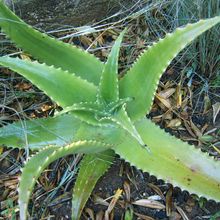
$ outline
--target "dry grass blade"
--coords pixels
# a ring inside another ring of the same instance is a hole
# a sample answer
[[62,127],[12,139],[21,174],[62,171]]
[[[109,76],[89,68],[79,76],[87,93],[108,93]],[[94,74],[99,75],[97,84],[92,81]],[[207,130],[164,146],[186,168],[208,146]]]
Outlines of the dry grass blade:
[[124,190],[118,189],[116,192],[109,205],[108,208],[105,213],[105,220],[109,219],[109,215],[110,215],[115,206],[123,191]]

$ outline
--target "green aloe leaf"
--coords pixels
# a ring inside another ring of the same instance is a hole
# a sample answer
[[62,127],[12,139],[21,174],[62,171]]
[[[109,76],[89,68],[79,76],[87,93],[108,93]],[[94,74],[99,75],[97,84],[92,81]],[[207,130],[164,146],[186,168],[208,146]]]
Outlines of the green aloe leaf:
[[118,101],[119,97],[118,80],[118,60],[120,48],[123,37],[126,30],[124,30],[119,36],[115,42],[110,53],[108,57],[108,59],[104,67],[102,75],[100,80],[99,91],[99,97],[98,97],[100,101],[109,104],[109,103]]
[[37,58],[48,65],[53,65],[57,68],[61,68],[77,75],[97,85],[98,85],[103,67],[103,65],[97,58],[90,54],[76,47],[69,44],[64,43],[41,33],[25,23],[6,7],[2,1],[0,1],[0,26],[2,29],[17,45],[33,55],[36,59]]
[[51,117],[39,119],[30,120],[26,121],[13,123],[6,126],[0,128],[0,145],[4,145],[8,147],[19,148],[24,148],[24,146],[28,146],[32,150],[38,150],[46,146],[50,145],[63,146],[69,143],[73,142],[76,134],[81,124],[81,120],[76,119],[73,115],[69,114],[53,118]]
[[198,196],[202,196],[216,201],[220,201],[220,163],[198,149],[183,142],[170,135],[161,129],[148,119],[143,119],[135,124],[138,131],[144,141],[149,147],[151,151],[151,154],[147,153],[145,149],[141,148],[139,144],[130,138],[126,138],[123,143],[113,148],[120,156],[134,166],[157,177],[158,179],[162,179],[169,183],[179,187],[183,190],[187,190],[188,192],[197,194]]
[[80,168],[76,181],[73,192],[72,203],[72,220],[78,220],[80,217],[84,207],[94,188],[96,184],[99,179],[107,170],[113,162],[114,160],[114,151],[110,150],[109,150],[96,154],[89,154],[85,155],[80,164]]
[[83,102],[79,103],[76,103],[71,106],[65,107],[66,108],[57,114],[57,115],[61,115],[70,112],[78,118],[87,123],[97,126],[102,126],[102,124],[99,120],[98,118],[103,116],[107,116],[110,115],[106,112],[105,111],[102,105],[101,105],[96,102]]
[[98,114],[104,114],[104,110],[102,105],[101,105],[96,102],[81,102],[79,103],[74,103],[73,105],[66,107],[65,108],[65,109],[58,113],[58,115],[63,114],[70,112],[79,111],[84,111],[91,112],[95,114],[95,113]]
[[110,120],[117,124],[117,125],[125,130],[138,141],[141,146],[144,147],[146,146],[141,137],[136,129],[134,125],[131,121],[126,111],[126,104],[124,104],[121,109],[120,109],[116,112],[115,112],[113,116],[105,118],[108,120]]
[[70,154],[81,153],[96,153],[104,151],[112,146],[101,142],[93,141],[79,141],[63,147],[57,147],[51,146],[44,149],[40,151],[35,155],[29,159],[25,166],[22,170],[22,173],[20,179],[18,191],[19,191],[19,198],[20,218],[22,220],[26,220],[28,204],[34,186],[38,178],[44,169],[52,162],[59,158]]
[[124,77],[120,81],[119,85],[121,98],[130,97],[135,97],[134,101],[128,104],[127,109],[128,113],[132,120],[140,119],[146,115],[146,113],[149,113],[151,107],[159,80],[162,74],[166,69],[174,57],[193,40],[205,31],[209,29],[215,25],[220,22],[220,17],[216,17],[211,19],[201,20],[196,23],[187,25],[183,28],[179,28],[171,34],[167,34],[164,39],[159,40],[159,42],[153,45],[143,52]]
[[28,79],[40,89],[44,91],[47,95],[59,105],[63,107],[66,106],[71,105],[76,102],[91,101],[95,101],[97,90],[95,86],[87,81],[80,78],[68,72],[61,69],[57,69],[52,66],[48,66],[44,64],[39,64],[37,61],[33,62],[26,60],[22,60],[17,58],[13,58],[5,56],[6,57],[0,57],[0,64],[5,66],[17,72]]

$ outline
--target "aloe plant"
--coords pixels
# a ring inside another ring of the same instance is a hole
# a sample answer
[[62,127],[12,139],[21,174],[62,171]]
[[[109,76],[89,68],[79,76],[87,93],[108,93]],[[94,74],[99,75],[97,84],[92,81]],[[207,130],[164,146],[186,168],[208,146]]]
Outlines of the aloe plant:
[[25,77],[43,91],[55,102],[64,109],[54,116],[46,119],[37,119],[28,121],[24,129],[20,122],[8,125],[0,129],[0,143],[8,147],[23,149],[27,140],[29,149],[37,152],[29,158],[22,171],[18,188],[19,196],[20,219],[25,220],[27,216],[28,203],[36,181],[40,174],[50,163],[59,158],[69,154],[84,153],[77,179],[73,190],[72,209],[72,219],[79,219],[81,212],[97,181],[113,162],[115,153],[132,165],[172,184],[190,192],[220,202],[220,163],[194,147],[166,133],[145,116],[149,113],[160,77],[175,56],[195,38],[215,25],[220,21],[220,17],[203,20],[180,28],[146,49],[137,59],[122,79],[118,80],[118,59],[121,41],[126,30],[121,33],[113,46],[106,63],[102,63],[92,55],[78,48],[56,40],[35,30],[20,19],[0,1],[0,25],[3,31],[19,46],[33,55],[38,61],[31,61],[5,56],[0,58],[0,64],[13,70]]

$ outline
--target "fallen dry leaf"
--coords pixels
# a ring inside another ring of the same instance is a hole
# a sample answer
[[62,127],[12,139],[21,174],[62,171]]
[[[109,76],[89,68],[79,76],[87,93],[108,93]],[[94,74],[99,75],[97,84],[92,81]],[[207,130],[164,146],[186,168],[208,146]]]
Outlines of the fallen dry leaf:
[[20,56],[22,60],[26,60],[31,61],[30,57],[28,57],[30,56],[24,53],[23,53],[21,54],[20,55]]
[[23,91],[29,90],[32,86],[32,84],[23,82],[18,83],[16,86],[15,84],[15,88],[20,90]]
[[104,205],[105,206],[109,206],[109,203],[107,201],[95,194],[93,196],[93,200],[95,204]]
[[148,183],[148,186],[154,190],[161,198],[164,202],[165,200],[165,198],[162,192],[159,187],[158,187],[155,185],[151,183]]
[[203,113],[205,114],[211,107],[211,101],[208,95],[205,95],[204,100],[204,104]]
[[176,88],[176,104],[177,108],[180,108],[182,105],[182,93],[181,86],[179,83]]
[[193,122],[194,121],[190,120],[190,124],[192,129],[194,133],[197,137],[201,137],[202,135],[202,133],[199,129]]
[[95,220],[94,213],[92,209],[88,208],[87,209],[86,207],[85,212],[89,217],[89,219],[94,220]]
[[104,212],[102,210],[98,212],[96,216],[96,220],[103,220],[104,216]]
[[[166,99],[162,97],[158,94],[156,94],[156,98],[168,109],[170,109],[172,105],[171,106],[171,101],[168,99]],[[163,110],[163,105],[162,107],[158,102],[158,104]]]
[[175,207],[181,216],[182,216],[183,220],[189,220],[189,219],[185,213],[182,209],[182,208],[178,206],[175,204],[174,205]]
[[142,206],[145,207],[155,209],[162,210],[160,209],[165,209],[165,205],[164,205],[161,203],[157,201],[146,199],[141,199],[139,200],[138,200],[132,203],[134,205]]
[[130,186],[128,182],[126,180],[124,183],[124,190],[127,202],[128,201],[130,201],[130,194],[131,190],[130,192]]
[[220,109],[220,102],[215,103],[213,106],[212,104],[213,112],[213,123],[214,125],[216,120],[218,113],[219,115]]
[[170,120],[166,127],[171,128],[178,128],[181,124],[181,119],[177,118],[176,119],[172,119],[171,122]]
[[167,99],[174,94],[176,90],[174,89],[176,88],[168,88],[170,89],[166,89],[159,92],[158,94],[161,98],[166,99]]
[[182,219],[181,215],[176,212],[173,211],[169,217],[169,220],[181,220]]
[[166,215],[169,217],[171,215],[172,211],[172,201],[173,187],[170,187],[167,193],[166,194]]
[[112,199],[105,213],[105,220],[109,219],[109,216],[112,211],[114,208],[117,202],[123,191],[124,190],[118,189]]
[[143,215],[136,212],[133,213],[140,219],[145,220],[155,220],[155,219],[149,216]]

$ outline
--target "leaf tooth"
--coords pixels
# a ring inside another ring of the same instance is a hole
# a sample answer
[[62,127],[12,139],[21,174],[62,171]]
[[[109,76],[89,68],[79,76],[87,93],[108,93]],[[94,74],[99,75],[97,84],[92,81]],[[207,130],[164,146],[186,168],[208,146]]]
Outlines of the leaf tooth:
[[[49,38],[50,40],[55,42],[61,46],[67,47],[71,49],[73,48],[78,50],[80,53],[85,54],[96,59],[96,60],[100,62],[100,61],[97,57],[92,54],[87,52],[81,48],[76,46],[72,44],[66,43],[57,39],[53,37],[50,37],[45,33],[39,31],[34,28],[32,28],[32,26],[26,23],[25,22],[26,28],[30,30],[36,34],[40,33],[44,36],[43,37],[48,39]],[[8,39],[15,44],[20,48],[24,49],[25,52],[26,50],[23,45],[20,44],[9,37],[5,28],[3,27],[1,27],[2,31],[7,34],[6,35],[7,39]],[[38,56],[37,54],[33,56],[37,58],[40,60],[42,60],[39,54]],[[17,21],[10,20],[10,22],[15,22]],[[22,24],[23,24],[22,20],[21,23]],[[16,22],[19,23],[20,25],[20,22]]]
[[126,162],[130,164],[130,165],[136,169],[141,170],[143,172],[147,173],[151,176],[153,176],[157,178],[159,180],[161,180],[165,182],[166,183],[172,184],[173,186],[178,188],[182,191],[185,191],[189,193],[190,194],[196,195],[200,198],[205,198],[209,200],[215,201],[212,197],[208,196],[204,197],[204,195],[203,195],[199,192],[195,192],[193,193],[186,189],[185,186],[178,183],[173,179],[166,179],[160,175],[148,170],[145,170],[139,167],[135,164],[134,164],[127,159],[123,158],[122,159]]

